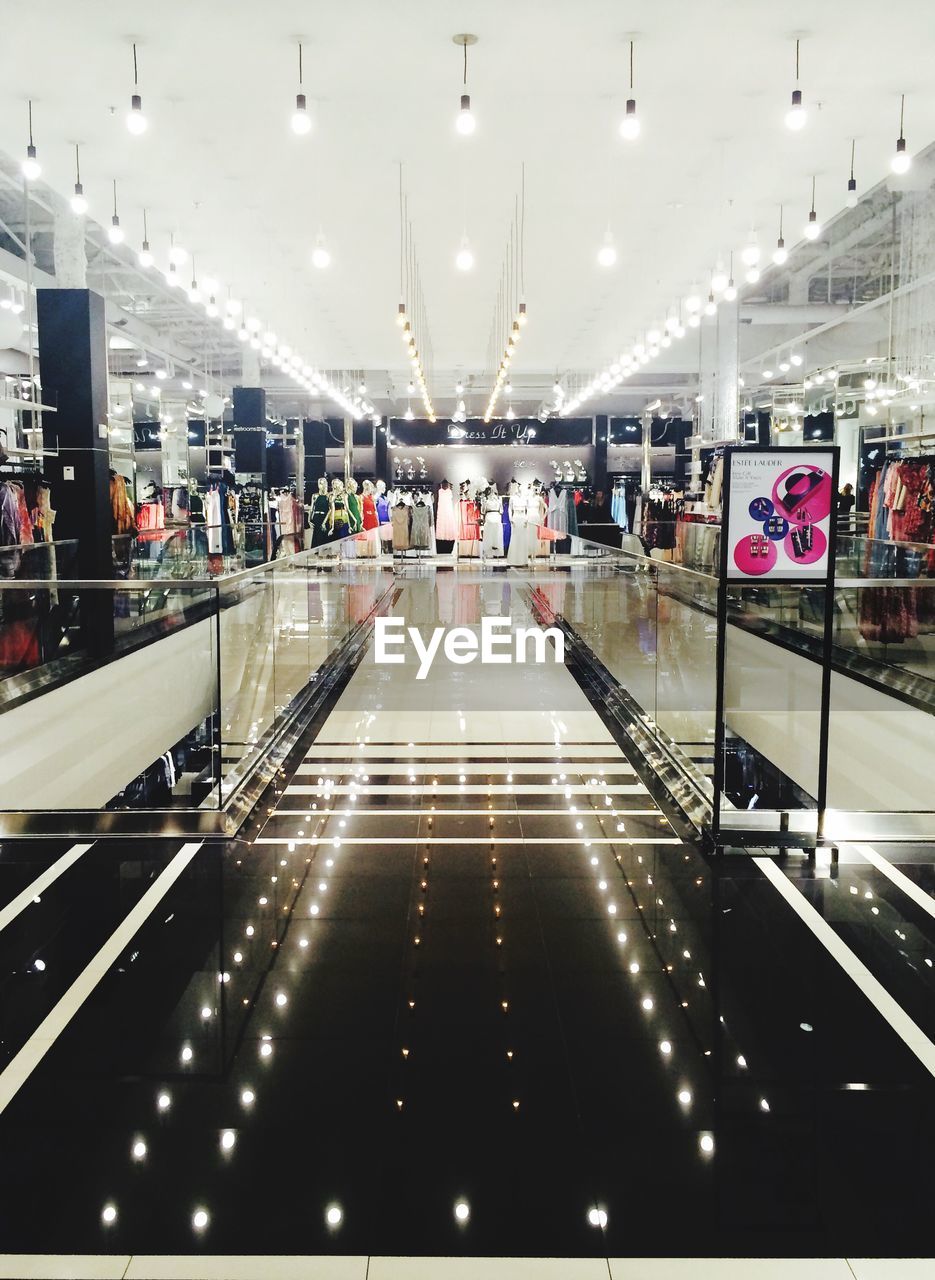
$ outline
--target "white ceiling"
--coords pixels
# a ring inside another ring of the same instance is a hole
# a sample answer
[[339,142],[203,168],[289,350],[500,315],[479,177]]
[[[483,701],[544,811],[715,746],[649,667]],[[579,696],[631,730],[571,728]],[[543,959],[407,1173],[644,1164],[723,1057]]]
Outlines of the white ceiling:
[[[387,370],[398,384],[407,375],[394,317],[399,293],[397,162],[404,169],[439,381],[459,369],[489,387],[488,338],[522,160],[526,166],[526,291],[531,320],[513,367],[516,378],[598,367],[649,324],[757,226],[765,249],[775,244],[780,201],[786,205],[786,241],[796,243],[807,214],[814,172],[822,221],[841,208],[854,136],[861,192],[885,177],[898,129],[899,93],[906,92],[908,146],[913,153],[935,138],[935,9],[930,0],[893,0],[884,7],[829,0],[766,5],[742,0],[657,0],[638,9],[612,0],[468,0],[456,5],[430,0],[364,0],[318,5],[281,0],[259,4],[32,0],[6,9],[0,55],[0,149],[20,158],[26,143],[26,98],[34,100],[34,130],[45,181],[65,196],[73,184],[73,143],[82,143],[82,175],[94,216],[109,222],[110,179],[117,178],[122,221],[135,242],[141,238],[141,207],[149,209],[150,241],[163,263],[170,230],[196,255],[199,275],[215,274],[315,366]],[[479,128],[466,140],[453,129],[461,88],[461,53],[450,38],[459,30],[480,36],[470,53],[469,84]],[[640,141],[626,144],[616,133],[627,94],[627,39],[637,38],[635,92],[644,128]],[[311,136],[297,140],[287,127],[296,91],[296,38],[305,42],[305,87],[316,124]],[[811,118],[800,135],[782,125],[794,80],[794,35],[802,34],[802,87]],[[131,91],[133,38],[138,41],[147,135],[132,139],[123,124]],[[465,209],[478,266],[467,276],[453,267]],[[621,256],[611,272],[596,266],[596,252],[609,219]],[[333,255],[329,271],[314,271],[309,254],[320,225]]]

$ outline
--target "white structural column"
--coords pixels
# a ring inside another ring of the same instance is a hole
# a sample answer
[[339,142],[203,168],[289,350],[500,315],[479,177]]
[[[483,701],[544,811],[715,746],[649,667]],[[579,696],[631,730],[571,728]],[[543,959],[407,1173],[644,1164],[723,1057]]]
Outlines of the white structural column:
[[243,346],[242,357],[242,370],[241,385],[248,387],[258,387],[262,385],[259,353],[247,343]]
[[739,438],[739,317],[738,304],[722,302],[715,316],[702,319],[700,339],[700,392],[703,397],[699,414],[700,434],[705,441],[730,441]]
[[55,283],[58,288],[87,289],[87,260],[85,234],[85,218],[66,211],[54,215],[53,246]]

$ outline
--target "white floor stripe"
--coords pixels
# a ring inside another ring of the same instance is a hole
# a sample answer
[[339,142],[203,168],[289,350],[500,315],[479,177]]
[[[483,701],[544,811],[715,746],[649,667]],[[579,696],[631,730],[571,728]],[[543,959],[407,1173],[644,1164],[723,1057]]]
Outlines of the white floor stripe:
[[885,1020],[931,1074],[935,1076],[935,1045],[827,922],[770,858],[755,858],[754,862],[834,959],[867,997]]
[[723,1280],[746,1280],[753,1270],[761,1280],[931,1280],[933,1259],[842,1259],[656,1258],[568,1259],[482,1257],[394,1258],[345,1255],[316,1256],[156,1255],[46,1255],[0,1254],[0,1280],[169,1280],[451,1280]]
[[202,846],[203,841],[185,844],[132,909],[0,1075],[0,1113],[3,1112],[65,1028],[159,903],[165,896]]
[[[342,796],[356,794],[363,798],[376,795],[403,796],[408,794],[449,796],[506,795],[560,795],[570,792],[570,797],[594,797],[600,794],[618,795],[647,794],[647,787],[641,783],[625,784],[612,784],[598,789],[584,786],[539,784],[517,784],[441,784],[437,787],[423,783],[409,784],[366,784],[361,786],[337,785],[327,788],[328,796]],[[284,794],[318,796],[324,788],[289,783]]]
[[472,837],[403,836],[383,837],[355,837],[326,835],[309,837],[258,837],[253,844],[309,846],[307,845],[333,845],[335,840],[339,840],[340,847],[360,845],[364,846],[387,845],[391,846],[436,844],[443,845],[471,845],[508,844],[535,848],[540,845],[579,845],[585,843],[593,845],[679,845],[683,843],[679,837],[662,837],[632,838],[623,834],[612,837],[593,837],[581,832],[569,837],[531,837],[483,835]]
[[[459,805],[455,808],[427,810],[421,806],[403,808],[355,806],[350,808],[339,808],[314,811],[313,817],[375,817],[436,815],[440,814],[464,816],[511,816],[522,817],[531,816],[572,817],[563,810],[520,807],[464,808]],[[283,817],[305,817],[310,811],[306,808],[286,808],[279,806],[268,821]],[[661,810],[655,808],[633,809],[618,807],[617,813],[628,817],[643,816],[661,816]],[[607,816],[605,808],[592,808],[580,811],[580,815],[587,817],[598,817]]]
[[43,872],[9,903],[0,910],[0,932],[4,929],[27,907],[92,847],[92,843],[76,844]]
[[[414,773],[419,777],[446,776],[460,773],[504,776],[508,772],[520,775],[555,774],[556,769],[563,771],[570,769],[576,777],[607,775],[635,775],[634,768],[623,760],[609,764],[601,762],[592,766],[589,762],[575,761],[553,766],[548,761],[528,762],[505,762],[501,760],[485,763],[472,761],[447,761],[436,764],[417,762],[409,764],[369,762],[367,767],[370,772],[389,777]],[[295,771],[297,775],[355,776],[351,763],[361,768],[359,762],[337,763],[320,761],[303,763]]]
[[935,899],[870,846],[861,844],[842,846],[853,849],[860,854],[890,880],[927,913],[935,918]]

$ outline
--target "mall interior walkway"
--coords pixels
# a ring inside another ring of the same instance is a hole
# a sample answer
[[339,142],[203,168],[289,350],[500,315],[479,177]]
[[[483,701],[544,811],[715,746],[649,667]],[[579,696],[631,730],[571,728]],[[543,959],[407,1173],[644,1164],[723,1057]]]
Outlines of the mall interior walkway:
[[[396,1255],[589,1258],[555,1276],[661,1277],[622,1259],[662,1257],[860,1257],[931,1252],[932,1079],[924,1048],[934,1033],[931,865],[884,849],[885,869],[854,851],[835,883],[790,858],[778,873],[742,856],[714,869],[654,800],[644,776],[565,666],[436,666],[419,682],[415,665],[376,666],[371,651],[302,744],[241,839],[225,845],[122,839],[7,846],[0,857],[0,1229],[6,1253],[105,1255],[93,1274],[203,1274],[128,1263],[131,1255],[342,1255],[312,1277],[429,1275],[378,1261]],[[413,625],[477,624],[483,612],[530,620],[530,582],[504,574],[462,590],[432,573],[401,578],[393,612]],[[810,916],[834,928],[857,968],[836,957]],[[821,1276],[880,1276],[850,1268]]]

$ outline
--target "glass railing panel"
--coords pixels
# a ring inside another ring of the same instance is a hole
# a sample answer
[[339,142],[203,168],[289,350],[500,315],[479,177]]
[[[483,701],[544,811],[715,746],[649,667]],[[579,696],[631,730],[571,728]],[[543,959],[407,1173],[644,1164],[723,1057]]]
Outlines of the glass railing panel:
[[257,751],[261,738],[271,730],[275,717],[275,653],[274,638],[276,597],[272,565],[258,571],[223,579],[218,583],[219,611],[217,622],[219,636],[222,773],[224,777],[239,767],[243,767]]
[[61,578],[72,579],[78,576],[78,540],[71,539],[46,542],[0,546],[0,582],[19,579],[33,581]]
[[[29,744],[29,750],[7,753],[0,781],[0,808],[9,811],[196,807],[211,802],[215,767],[217,695],[216,626],[216,591],[213,585],[169,582],[135,583],[5,581],[0,588],[0,705],[8,734]],[[41,707],[33,704],[39,694],[46,698]]]
[[692,763],[705,780],[705,791],[709,792],[713,763],[716,717],[717,583],[715,579],[659,562],[653,569],[656,585],[656,632],[655,719],[659,729]]

